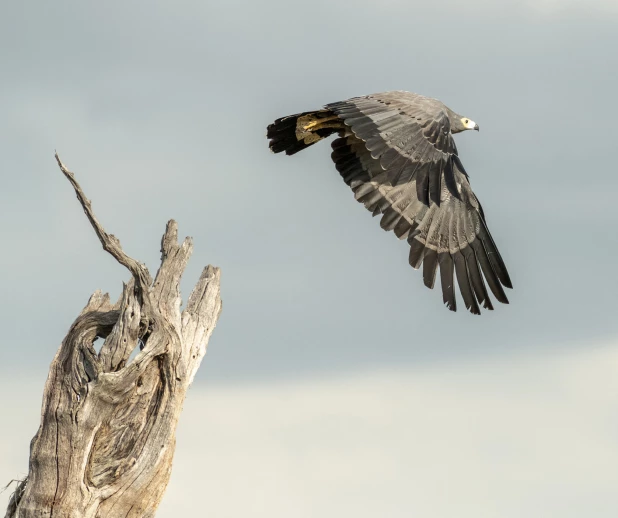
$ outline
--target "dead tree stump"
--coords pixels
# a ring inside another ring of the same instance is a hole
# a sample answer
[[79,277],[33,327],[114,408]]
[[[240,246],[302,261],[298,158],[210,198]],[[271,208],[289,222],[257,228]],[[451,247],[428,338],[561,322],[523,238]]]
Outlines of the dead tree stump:
[[[175,431],[187,391],[198,369],[221,311],[220,270],[212,266],[205,267],[182,312],[179,282],[192,251],[191,238],[178,243],[176,221],[169,221],[162,239],[160,267],[153,282],[147,268],[125,254],[116,238],[105,231],[94,215],[89,201],[74,177],[56,155],[59,167],[71,184],[104,249],[129,270],[132,276],[116,305],[111,303],[107,294],[95,292],[68,332],[51,364],[44,390],[40,428],[31,442],[29,472],[27,478],[19,484],[9,503],[6,518],[36,518],[153,517],[170,477],[175,446]],[[97,338],[105,340],[98,354],[93,345]],[[140,352],[130,361],[130,355],[137,347]]]

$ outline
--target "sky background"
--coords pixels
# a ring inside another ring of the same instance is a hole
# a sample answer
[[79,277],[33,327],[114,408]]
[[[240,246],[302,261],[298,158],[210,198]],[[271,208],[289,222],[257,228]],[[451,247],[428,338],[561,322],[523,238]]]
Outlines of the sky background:
[[[159,516],[174,516],[174,507],[216,516],[339,516],[353,510],[357,516],[509,516],[614,517],[618,512],[615,496],[618,452],[618,320],[615,309],[618,211],[615,207],[618,68],[618,4],[613,1],[333,1],[121,2],[91,3],[58,0],[54,2],[2,3],[0,15],[2,185],[0,200],[3,231],[0,371],[4,397],[2,411],[16,426],[0,429],[0,477],[7,480],[27,473],[28,444],[38,425],[41,391],[49,363],[72,321],[96,288],[117,296],[129,274],[103,251],[53,158],[54,149],[77,176],[106,230],[118,236],[126,252],[157,271],[160,238],[169,217],[178,220],[180,233],[194,237],[195,250],[182,284],[185,297],[206,263],[222,267],[223,312],[183,414],[173,477]],[[401,88],[438,98],[478,123],[482,130],[457,136],[459,152],[512,278],[511,304],[479,316],[444,310],[439,290],[430,291],[407,263],[408,246],[383,231],[352,195],[330,162],[330,147],[323,143],[293,157],[269,154],[264,129],[275,118],[353,96]]]

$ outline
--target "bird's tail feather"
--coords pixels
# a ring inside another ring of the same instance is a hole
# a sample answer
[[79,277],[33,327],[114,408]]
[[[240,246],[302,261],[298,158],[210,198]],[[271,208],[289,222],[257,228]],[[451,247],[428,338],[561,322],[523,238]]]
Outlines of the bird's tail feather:
[[337,132],[344,127],[343,122],[339,117],[329,110],[310,111],[279,118],[267,127],[267,136],[270,140],[269,147],[274,153],[284,152],[288,155],[292,155]]

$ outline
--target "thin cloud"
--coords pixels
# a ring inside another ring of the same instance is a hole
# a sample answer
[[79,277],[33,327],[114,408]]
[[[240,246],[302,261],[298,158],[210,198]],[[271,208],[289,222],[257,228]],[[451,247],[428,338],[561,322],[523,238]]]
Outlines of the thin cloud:
[[[616,515],[615,488],[618,483],[618,444],[615,433],[618,349],[615,343],[603,347],[587,345],[585,350],[565,355],[555,353],[504,357],[488,362],[447,363],[432,369],[374,370],[361,374],[239,386],[197,385],[190,391],[180,425],[173,475],[158,516],[200,515],[287,518],[354,516],[358,518],[426,516],[441,518],[548,516],[609,518]],[[36,429],[41,385],[21,381],[21,386],[11,385],[12,398],[3,414],[17,426],[2,430],[0,481],[25,475],[29,439]]]

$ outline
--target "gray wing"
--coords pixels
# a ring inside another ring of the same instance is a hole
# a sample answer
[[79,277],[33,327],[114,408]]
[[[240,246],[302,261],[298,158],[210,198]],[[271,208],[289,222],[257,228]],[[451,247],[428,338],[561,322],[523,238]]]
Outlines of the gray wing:
[[[393,180],[397,183],[406,183],[415,177],[418,198],[428,206],[431,201],[439,206],[441,186],[443,181],[453,196],[459,196],[454,181],[453,162],[458,161],[456,146],[451,133],[451,127],[447,109],[440,101],[408,92],[396,91],[356,98],[341,102],[327,105],[326,108],[337,114],[358,138],[364,141],[373,158],[378,159],[383,169],[394,170]],[[461,165],[460,170],[465,173]]]
[[455,275],[467,309],[480,315],[479,303],[487,309],[494,309],[485,285],[485,279],[496,299],[506,304],[508,300],[502,286],[512,287],[507,270],[488,230],[480,204],[472,191],[466,174],[457,156],[452,135],[444,133],[441,113],[435,113],[427,124],[419,124],[418,117],[429,117],[427,108],[409,103],[403,114],[397,105],[368,97],[329,105],[329,109],[337,111],[349,128],[342,137],[334,141],[332,157],[345,182],[353,189],[356,199],[375,215],[382,213],[381,228],[394,231],[400,239],[406,239],[410,245],[409,263],[416,269],[423,265],[424,285],[433,288],[439,266],[444,303],[452,310],[456,310],[454,283]]

